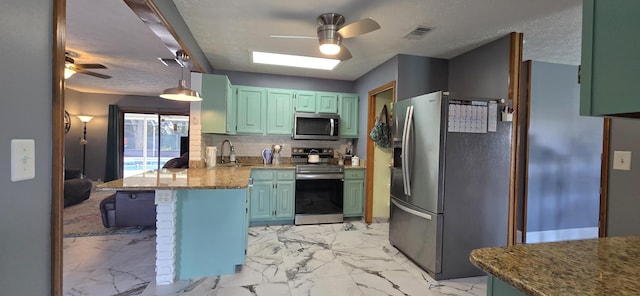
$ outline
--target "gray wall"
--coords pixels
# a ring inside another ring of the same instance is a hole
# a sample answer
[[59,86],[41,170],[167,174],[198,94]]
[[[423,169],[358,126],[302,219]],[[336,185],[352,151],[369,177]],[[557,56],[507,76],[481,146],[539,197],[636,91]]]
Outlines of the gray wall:
[[[610,145],[609,177],[607,223],[607,236],[640,235],[640,215],[638,211],[640,207],[640,142],[638,139],[638,132],[640,129],[640,119],[612,118],[611,122]],[[632,151],[631,171],[621,171],[612,169],[614,151]]]
[[366,136],[370,133],[367,131],[368,101],[368,92],[391,81],[396,81],[396,99],[400,100],[423,94],[441,90],[447,91],[448,87],[448,60],[441,59],[400,54],[382,64],[361,77],[356,82],[356,92],[360,95],[359,134],[365,136],[359,138],[356,144],[356,154],[366,159]]
[[240,85],[264,87],[275,88],[283,88],[301,90],[325,91],[334,92],[339,92],[354,93],[354,82],[350,81],[325,79],[291,76],[244,72],[221,70],[215,70],[213,74],[227,75],[232,85]]
[[[0,295],[49,295],[51,259],[50,255],[51,183],[52,157],[51,153],[52,93],[51,73],[52,63],[52,1],[36,0],[31,1],[13,0],[3,0],[0,14],[0,63],[5,71],[0,71],[0,103],[0,156],[0,193],[0,268]],[[15,182],[11,182],[10,169],[10,139],[35,139],[36,179]]]
[[510,35],[504,37],[473,50],[458,56],[449,61],[449,81],[448,83],[450,94],[455,97],[475,97],[498,98],[508,98],[508,85],[510,41]]
[[527,232],[598,226],[600,178],[600,165],[603,118],[579,116],[579,85],[577,81],[578,66],[545,63],[533,61],[531,68],[529,139],[528,181],[527,192]]
[[449,86],[448,83],[449,61],[442,59],[424,57],[407,55],[398,55],[398,62],[397,97],[397,101],[437,91],[447,91]]
[[355,89],[359,96],[359,126],[358,135],[364,135],[354,141],[355,154],[361,158],[366,160],[366,135],[368,135],[367,127],[368,107],[368,92],[376,88],[393,81],[396,81],[398,77],[398,56],[395,56],[362,76],[355,82]]
[[82,168],[82,146],[79,142],[83,135],[83,123],[74,115],[90,115],[95,117],[87,125],[86,170],[87,177],[93,180],[104,179],[104,175],[106,163],[106,158],[108,115],[108,105],[113,104],[118,105],[122,111],[131,111],[145,113],[155,112],[164,113],[189,114],[189,102],[181,102],[162,99],[158,97],[86,93],[78,92],[67,88],[65,92],[65,110],[71,114],[71,129],[65,136],[65,168]]
[[[449,61],[449,90],[452,97],[507,98],[508,90],[510,43],[510,38],[508,34],[507,36],[458,56]],[[509,192],[509,156],[511,137],[511,122],[498,121],[498,132],[483,136],[479,134],[466,136],[470,138],[479,137],[476,144],[488,147],[484,157],[488,159],[493,159],[495,170],[485,172],[493,182],[486,187],[478,189],[490,190],[494,196],[489,206],[476,210],[481,211],[488,217],[485,225],[478,225],[478,231],[485,231],[487,235],[486,243],[494,245],[496,241],[506,245],[507,239]],[[468,209],[461,207],[448,209],[449,213],[461,217],[469,214]],[[452,139],[459,135],[451,134]],[[465,155],[463,150],[460,154]]]

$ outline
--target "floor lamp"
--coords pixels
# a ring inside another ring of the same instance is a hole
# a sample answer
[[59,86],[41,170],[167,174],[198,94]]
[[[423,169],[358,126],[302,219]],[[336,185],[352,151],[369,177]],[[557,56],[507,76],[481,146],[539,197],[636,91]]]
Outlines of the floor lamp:
[[83,122],[83,137],[80,141],[81,145],[83,146],[82,163],[82,167],[81,178],[84,179],[85,177],[85,173],[86,153],[86,146],[87,142],[86,137],[87,131],[86,126],[89,121],[93,118],[93,116],[89,116],[80,115],[76,116]]

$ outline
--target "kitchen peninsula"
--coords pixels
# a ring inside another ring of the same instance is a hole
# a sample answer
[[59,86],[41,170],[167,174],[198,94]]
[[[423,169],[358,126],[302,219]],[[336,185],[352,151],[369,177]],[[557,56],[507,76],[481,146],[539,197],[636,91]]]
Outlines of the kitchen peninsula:
[[517,245],[508,247],[485,248],[473,250],[469,256],[472,263],[489,274],[487,289],[487,295],[578,295],[586,296],[593,295],[640,295],[640,237],[609,237],[596,239],[534,244]]
[[[155,190],[156,216],[156,284],[170,284],[176,279],[185,279],[234,273],[244,264],[248,230],[248,207],[247,190],[251,169],[263,167],[263,165],[229,167],[219,166],[214,169],[195,168],[189,169],[164,169],[150,171],[98,185],[99,190]],[[291,165],[268,166],[269,169],[287,168],[292,169]]]

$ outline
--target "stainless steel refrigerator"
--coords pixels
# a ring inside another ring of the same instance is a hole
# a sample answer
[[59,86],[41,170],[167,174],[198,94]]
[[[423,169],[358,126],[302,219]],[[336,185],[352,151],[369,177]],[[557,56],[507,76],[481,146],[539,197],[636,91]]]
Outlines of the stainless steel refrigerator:
[[431,275],[436,280],[484,275],[469,262],[470,251],[477,248],[506,245],[509,182],[511,123],[498,119],[504,106],[494,99],[453,100],[440,91],[396,102],[393,108],[393,164],[392,169],[389,238],[392,244]]

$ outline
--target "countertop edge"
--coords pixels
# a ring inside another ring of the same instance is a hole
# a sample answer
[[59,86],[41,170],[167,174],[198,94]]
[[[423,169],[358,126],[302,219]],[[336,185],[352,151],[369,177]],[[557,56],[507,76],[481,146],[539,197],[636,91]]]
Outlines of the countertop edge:
[[483,259],[477,258],[479,250],[472,250],[469,256],[470,262],[481,270],[499,279],[512,286],[518,290],[528,294],[526,295],[542,295],[540,292],[534,289],[527,285],[523,282],[513,277],[509,276],[502,272],[500,270],[482,262]]

